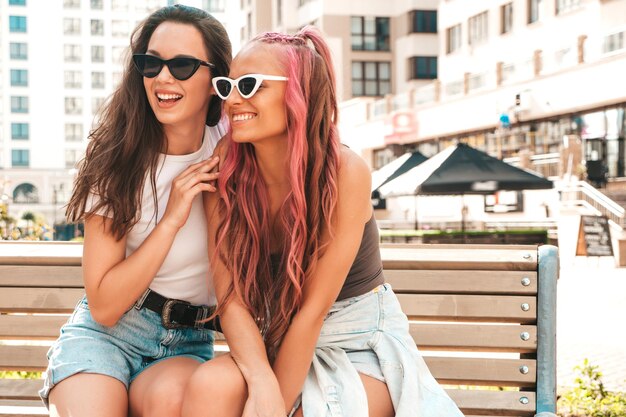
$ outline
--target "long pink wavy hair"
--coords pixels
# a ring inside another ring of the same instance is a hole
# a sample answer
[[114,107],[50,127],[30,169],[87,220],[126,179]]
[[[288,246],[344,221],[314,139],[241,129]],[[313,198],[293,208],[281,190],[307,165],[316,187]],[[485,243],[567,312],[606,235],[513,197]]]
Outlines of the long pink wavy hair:
[[285,96],[285,108],[287,119],[289,169],[288,178],[291,188],[275,220],[283,237],[280,259],[273,271],[270,250],[270,209],[268,193],[256,160],[254,148],[251,144],[230,142],[227,156],[222,167],[218,187],[221,198],[218,209],[222,219],[218,228],[216,242],[220,258],[234,278],[225,299],[221,301],[218,314],[234,295],[242,300],[256,320],[264,339],[269,358],[273,360],[293,316],[300,308],[304,283],[314,270],[327,242],[322,242],[322,231],[332,232],[331,225],[337,201],[337,178],[339,166],[339,146],[335,81],[330,52],[319,31],[312,27],[306,27],[293,36],[266,32],[253,39],[251,47],[257,42],[278,45],[275,50],[288,78]]

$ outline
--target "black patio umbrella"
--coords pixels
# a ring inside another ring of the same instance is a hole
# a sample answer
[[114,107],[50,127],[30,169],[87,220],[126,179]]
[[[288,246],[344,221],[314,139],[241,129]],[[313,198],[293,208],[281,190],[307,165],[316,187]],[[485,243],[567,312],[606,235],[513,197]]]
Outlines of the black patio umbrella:
[[[418,166],[408,171],[383,185],[379,189],[380,195],[385,198],[392,196],[423,195],[455,195],[474,194],[487,195],[502,190],[512,191],[534,189],[548,189],[553,188],[553,183],[545,178],[533,172],[513,166],[465,144],[460,143],[449,147]],[[464,229],[464,213],[462,213],[462,228]]]
[[371,197],[374,208],[385,208],[384,200],[380,195],[378,188],[412,169],[427,160],[428,158],[418,151],[414,151],[406,153],[372,173],[372,190]]

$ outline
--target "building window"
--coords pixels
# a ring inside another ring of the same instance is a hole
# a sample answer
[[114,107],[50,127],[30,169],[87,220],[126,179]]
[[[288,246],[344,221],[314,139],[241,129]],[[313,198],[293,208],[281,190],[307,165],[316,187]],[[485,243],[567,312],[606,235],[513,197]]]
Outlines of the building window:
[[[29,167],[29,150],[13,149],[12,152],[12,167]],[[14,193],[14,202],[20,202],[15,197],[16,192],[17,194],[17,188]]]
[[11,69],[10,72],[11,82],[11,86],[28,86],[28,70],[22,69]]
[[129,0],[111,0],[111,7],[113,11],[123,12],[127,12],[129,9]]
[[64,0],[64,8],[71,9],[79,9],[80,7],[80,0]]
[[129,22],[125,20],[113,20],[111,23],[112,36],[115,37],[125,37],[129,36],[130,32],[129,26]]
[[24,43],[16,42],[10,42],[10,58],[17,60],[26,60],[28,57],[28,44]]
[[90,5],[92,10],[102,10],[103,8],[103,0],[91,0]]
[[446,52],[451,53],[461,48],[462,43],[462,39],[461,24],[456,25],[451,27],[446,30]]
[[28,113],[29,109],[29,98],[25,96],[11,96],[11,112],[14,113]]
[[101,89],[105,88],[105,73],[103,72],[92,72],[91,75],[91,87],[95,89]]
[[83,137],[83,128],[82,124],[72,123],[65,123],[65,140],[69,142],[77,142],[82,141]]
[[513,24],[513,3],[509,3],[501,6],[500,12],[501,22],[501,28],[500,33],[503,34],[508,33],[512,30]]
[[431,10],[416,10],[411,12],[410,17],[410,29],[412,33],[437,33],[437,11]]
[[16,6],[25,6],[26,4],[26,0],[9,0],[9,5]]
[[79,71],[65,71],[64,74],[65,84],[64,82],[65,88],[82,88],[82,73]]
[[540,18],[540,11],[542,0],[527,0],[528,2],[528,23],[530,24],[535,22],[539,20]]
[[622,31],[605,36],[603,42],[603,48],[602,46],[603,53],[608,53],[620,50],[626,46],[624,41],[626,36],[626,31]]
[[64,34],[67,35],[80,35],[81,33],[81,20],[78,18],[64,18],[63,20]]
[[103,36],[104,34],[104,21],[99,19],[93,19],[90,21],[91,29],[91,35],[94,36]]
[[95,46],[91,46],[91,61],[95,63],[100,63],[104,62],[104,46],[97,46],[93,45]]
[[352,96],[383,96],[391,92],[391,64],[388,62],[352,62]]
[[410,57],[410,74],[409,79],[437,79],[437,57],[435,56],[427,57],[429,56],[420,56],[416,57]]
[[82,114],[83,104],[82,98],[76,97],[65,97],[65,115],[78,115]]
[[352,50],[379,51],[390,51],[390,19],[386,17],[351,17],[351,28]]
[[64,58],[65,62],[81,62],[82,58],[82,49],[81,45],[65,44],[64,47]]
[[93,97],[91,101],[91,103],[92,115],[96,115],[100,110],[105,102],[106,98],[104,97]]
[[9,28],[10,32],[17,33],[22,33],[27,32],[27,20],[26,16],[9,16]]
[[74,168],[81,157],[83,153],[79,150],[71,149],[66,149],[65,152],[65,167],[68,168]]
[[[39,203],[38,189],[33,184],[27,183],[22,183],[16,187],[13,192],[13,202],[21,204],[35,204]],[[28,150],[18,152],[26,152],[26,166],[28,166]]]
[[555,3],[556,10],[555,10],[557,15],[576,8],[580,6],[580,0],[556,0],[556,5]]
[[209,12],[212,13],[224,12],[225,10],[225,0],[203,0],[203,8]]
[[11,123],[11,138],[14,140],[28,140],[29,138],[29,124],[27,123]]
[[488,12],[486,11],[470,18],[468,22],[468,41],[469,45],[476,45],[482,43],[486,41],[488,37]]

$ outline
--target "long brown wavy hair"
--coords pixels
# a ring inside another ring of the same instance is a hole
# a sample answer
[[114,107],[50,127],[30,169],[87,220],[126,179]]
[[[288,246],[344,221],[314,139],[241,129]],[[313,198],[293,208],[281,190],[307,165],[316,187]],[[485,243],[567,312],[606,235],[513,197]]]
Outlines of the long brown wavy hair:
[[234,296],[242,301],[256,320],[263,337],[268,356],[272,362],[294,315],[301,307],[303,286],[314,271],[327,243],[322,240],[324,230],[332,232],[331,226],[337,202],[337,178],[339,167],[339,140],[337,126],[337,105],[334,74],[330,51],[320,32],[312,27],[306,27],[293,36],[270,32],[260,35],[251,42],[275,45],[276,57],[283,67],[288,78],[285,93],[289,171],[287,175],[291,188],[277,215],[276,221],[282,237],[281,252],[272,263],[270,249],[271,223],[267,187],[259,170],[252,144],[230,142],[227,156],[222,167],[218,184],[221,199],[218,208],[221,217],[216,236],[218,255],[234,278],[224,300],[219,300],[218,314]]
[[[174,5],[157,10],[138,25],[131,35],[130,55],[125,58],[125,71],[121,82],[100,112],[99,124],[89,135],[89,142],[84,159],[80,163],[73,193],[67,208],[68,221],[76,222],[85,219],[86,202],[92,193],[100,198],[89,210],[94,213],[103,210],[104,215],[112,218],[112,232],[119,241],[136,223],[140,216],[142,193],[146,177],[150,178],[156,206],[156,176],[159,154],[168,148],[162,126],[151,108],[146,95],[142,75],[133,67],[132,54],[146,52],[152,34],[159,25],[167,21],[192,25],[201,33],[209,61],[215,65],[211,70],[212,77],[228,75],[232,57],[231,46],[226,30],[218,20],[203,10],[188,6]],[[205,124],[215,126],[221,118],[222,101],[215,95],[210,100]]]

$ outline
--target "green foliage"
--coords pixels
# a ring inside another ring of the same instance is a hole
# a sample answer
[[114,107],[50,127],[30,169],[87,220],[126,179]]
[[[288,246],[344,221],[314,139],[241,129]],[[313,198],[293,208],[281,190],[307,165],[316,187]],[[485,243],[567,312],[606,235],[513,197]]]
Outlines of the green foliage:
[[16,371],[0,371],[0,379],[41,379],[43,373],[39,372]]
[[582,366],[576,366],[574,369],[577,375],[575,379],[576,386],[571,390],[562,395],[559,399],[558,404],[559,415],[566,417],[626,417],[626,393],[620,392],[610,392],[606,390],[602,381],[602,374],[597,366],[590,365],[588,359],[585,359]]

